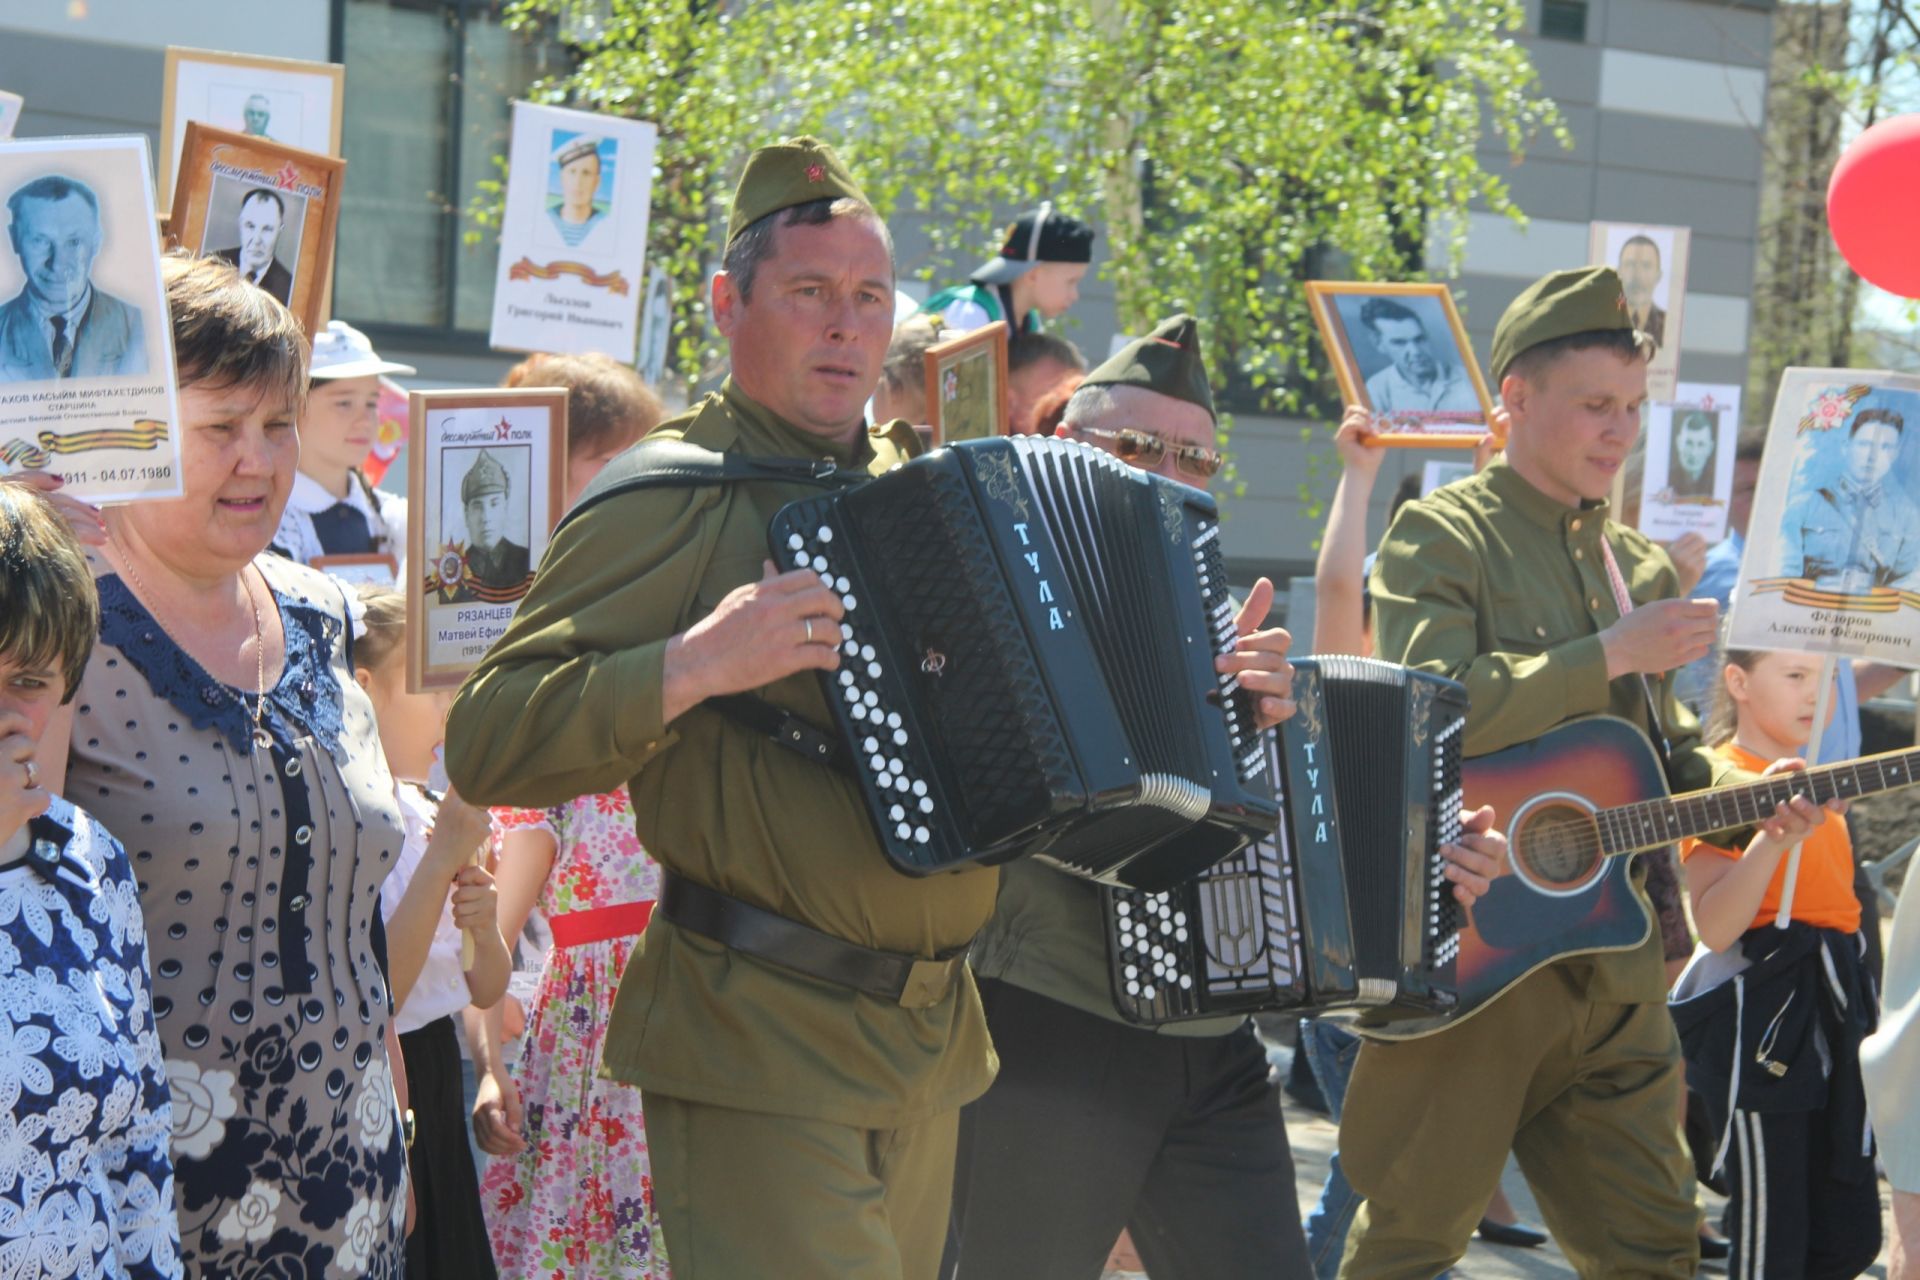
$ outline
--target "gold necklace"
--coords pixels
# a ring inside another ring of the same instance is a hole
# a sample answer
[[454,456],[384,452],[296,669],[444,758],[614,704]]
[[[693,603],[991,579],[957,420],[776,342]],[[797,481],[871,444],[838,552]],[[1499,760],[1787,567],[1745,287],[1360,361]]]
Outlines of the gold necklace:
[[[253,622],[253,633],[256,649],[256,698],[252,713],[252,740],[257,747],[265,745],[262,725],[267,688],[264,675],[264,643],[262,617],[257,598],[243,566],[239,579],[247,594]],[[113,546],[122,567],[165,630],[173,631],[165,618],[160,617],[157,593],[147,586],[134,567],[129,550],[115,542]],[[245,698],[224,682],[216,681],[220,688],[234,698],[244,713],[248,710]]]

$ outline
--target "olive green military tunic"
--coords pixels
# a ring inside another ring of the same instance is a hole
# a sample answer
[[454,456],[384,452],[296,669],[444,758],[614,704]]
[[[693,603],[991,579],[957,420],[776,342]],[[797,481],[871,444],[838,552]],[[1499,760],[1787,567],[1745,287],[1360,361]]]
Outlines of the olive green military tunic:
[[[462,689],[448,721],[448,771],[460,793],[477,802],[539,807],[629,784],[639,836],[651,855],[677,874],[863,946],[928,958],[965,946],[992,912],[998,873],[987,868],[916,880],[897,872],[884,860],[854,780],[792,752],[702,706],[667,724],[662,721],[662,672],[667,641],[707,614],[733,589],[763,577],[768,519],[786,502],[821,492],[805,485],[755,483],[693,489],[649,489],[601,501],[558,532],[510,628]],[[650,1095],[869,1129],[898,1129],[955,1108],[986,1090],[996,1067],[971,976],[931,1009],[907,1009],[778,967],[676,928],[656,915],[624,975],[604,1053],[604,1070]],[[831,456],[836,463],[883,471],[919,448],[904,424],[836,448],[778,419],[729,383],[655,433],[717,450],[781,456]],[[759,695],[829,731],[834,721],[811,669],[764,686]]]
[[[1681,1079],[1677,1042],[1664,1003],[1667,986],[1658,929],[1636,950],[1569,958],[1542,968],[1467,1021],[1425,1039],[1364,1045],[1350,1082],[1340,1139],[1343,1167],[1368,1202],[1355,1226],[1342,1275],[1428,1280],[1463,1252],[1510,1148],[1519,1158],[1556,1240],[1582,1274],[1691,1276],[1697,1257],[1692,1180],[1676,1135]],[[1608,521],[1606,504],[1573,509],[1543,494],[1502,461],[1402,508],[1382,544],[1372,579],[1378,656],[1464,681],[1471,697],[1464,751],[1474,757],[1530,740],[1569,719],[1606,713],[1649,728],[1647,701],[1637,678],[1608,679],[1600,632],[1619,618],[1601,547],[1606,536],[1636,606],[1677,595],[1677,576],[1666,554],[1638,532]],[[1667,677],[1650,677],[1672,753],[1668,782],[1678,791],[1711,785],[1716,762],[1700,743],[1698,721],[1673,698]]]

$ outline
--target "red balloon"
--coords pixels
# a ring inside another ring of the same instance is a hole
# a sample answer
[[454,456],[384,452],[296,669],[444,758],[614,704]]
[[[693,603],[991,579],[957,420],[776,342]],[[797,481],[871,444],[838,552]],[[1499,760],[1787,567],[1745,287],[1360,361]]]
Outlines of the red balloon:
[[1862,278],[1888,292],[1907,298],[1920,298],[1920,240],[1915,237],[1915,208],[1920,199],[1920,112],[1887,119],[1866,130],[1848,147],[1835,166],[1829,186],[1827,207],[1830,231],[1841,254]]

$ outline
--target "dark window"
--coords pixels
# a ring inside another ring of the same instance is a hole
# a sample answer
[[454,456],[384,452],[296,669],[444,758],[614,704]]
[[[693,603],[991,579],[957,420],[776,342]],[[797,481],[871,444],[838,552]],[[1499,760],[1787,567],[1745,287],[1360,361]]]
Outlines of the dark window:
[[1586,39],[1588,9],[1587,0],[1542,0],[1540,34],[1545,37],[1583,43]]
[[348,66],[342,149],[349,158],[337,244],[334,311],[354,325],[392,333],[457,335],[481,350],[490,320],[498,248],[490,233],[469,245],[462,238],[464,211],[481,179],[498,176],[494,158],[507,152],[510,103],[538,79],[563,69],[558,45],[531,41],[503,27],[504,0],[334,0],[334,57]]

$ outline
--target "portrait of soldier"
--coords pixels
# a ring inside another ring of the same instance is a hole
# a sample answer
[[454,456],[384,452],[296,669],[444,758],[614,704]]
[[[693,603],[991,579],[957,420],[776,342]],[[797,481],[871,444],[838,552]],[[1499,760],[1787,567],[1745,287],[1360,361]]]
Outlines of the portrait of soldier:
[[1437,353],[1424,323],[1411,308],[1389,298],[1370,298],[1360,307],[1359,318],[1375,350],[1389,363],[1366,379],[1366,389],[1373,411],[1380,414],[1450,412],[1478,413],[1483,409],[1479,397],[1462,367]]
[[271,104],[265,94],[256,93],[249,96],[243,105],[243,132],[248,136],[270,138],[269,127],[271,115]]
[[568,248],[577,248],[605,222],[611,204],[597,199],[602,175],[601,149],[604,139],[584,134],[570,140],[554,151],[553,160],[558,168],[559,192],[549,192],[547,204],[548,217]]
[[87,184],[61,175],[46,175],[20,186],[6,200],[9,242],[25,276],[22,290],[0,307],[0,382],[42,381],[62,378],[145,374],[148,367],[140,309],[93,285],[92,271],[104,239],[99,200]]
[[283,303],[289,303],[293,283],[291,273],[276,257],[279,236],[286,217],[285,201],[279,193],[263,186],[247,190],[241,201],[236,220],[237,245],[216,250],[214,256],[235,265],[244,277]]
[[1665,310],[1655,304],[1654,293],[1663,275],[1661,252],[1657,243],[1647,235],[1635,234],[1622,243],[1617,266],[1627,300],[1630,318],[1635,328],[1651,337],[1656,347],[1664,347]]
[[1667,478],[1670,495],[1679,498],[1713,496],[1717,467],[1717,447],[1718,427],[1716,415],[1702,410],[1690,410],[1676,416],[1671,437]]
[[1791,501],[1785,515],[1781,575],[1808,579],[1825,588],[1853,593],[1884,586],[1910,587],[1920,564],[1920,507],[1893,481],[1892,472],[1899,455],[1905,426],[1903,414],[1877,406],[1857,411],[1843,438],[1836,429],[1834,444],[1843,450],[1838,477]]
[[507,536],[511,497],[509,476],[504,466],[487,450],[481,450],[461,482],[461,512],[468,539],[465,554],[467,573],[452,599],[457,602],[479,599],[469,583],[500,590],[524,588],[531,571],[529,548],[511,541]]

